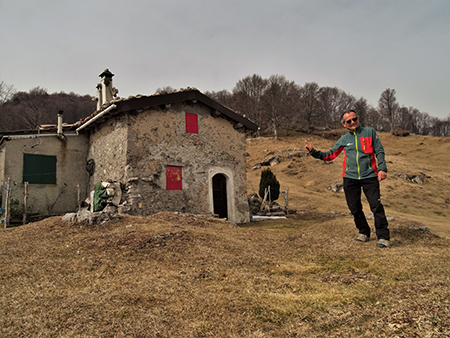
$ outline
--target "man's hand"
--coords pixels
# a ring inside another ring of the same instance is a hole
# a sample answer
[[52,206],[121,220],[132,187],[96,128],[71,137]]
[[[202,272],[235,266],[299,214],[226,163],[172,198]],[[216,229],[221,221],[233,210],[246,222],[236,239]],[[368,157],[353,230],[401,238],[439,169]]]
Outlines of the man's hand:
[[387,173],[384,171],[379,171],[378,173],[378,177],[379,181],[381,181],[387,178]]
[[312,152],[311,151],[313,148],[313,146],[306,140],[305,139],[306,146],[305,144],[305,148],[308,152]]

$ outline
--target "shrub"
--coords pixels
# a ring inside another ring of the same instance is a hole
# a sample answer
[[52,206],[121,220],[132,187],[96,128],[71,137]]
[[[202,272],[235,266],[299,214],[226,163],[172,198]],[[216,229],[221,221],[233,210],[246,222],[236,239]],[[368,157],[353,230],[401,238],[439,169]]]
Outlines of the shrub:
[[271,201],[275,201],[279,198],[280,190],[280,184],[277,179],[276,177],[269,168],[267,168],[261,172],[261,177],[259,187],[259,194],[261,198],[264,198],[265,189],[269,187],[270,187],[269,193],[267,199]]

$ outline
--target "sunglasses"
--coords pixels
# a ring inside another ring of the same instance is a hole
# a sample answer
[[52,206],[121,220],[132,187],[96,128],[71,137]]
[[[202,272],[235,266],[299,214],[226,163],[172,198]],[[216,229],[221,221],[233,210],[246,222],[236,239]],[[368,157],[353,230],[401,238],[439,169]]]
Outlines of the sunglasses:
[[350,119],[344,122],[347,124],[350,124],[352,122],[356,122],[358,119],[358,117],[357,117]]

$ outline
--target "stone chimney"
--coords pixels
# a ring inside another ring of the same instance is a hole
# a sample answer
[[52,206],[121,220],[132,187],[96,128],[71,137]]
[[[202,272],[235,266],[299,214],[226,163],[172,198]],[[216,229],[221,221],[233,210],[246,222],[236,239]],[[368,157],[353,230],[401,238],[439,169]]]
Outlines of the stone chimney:
[[108,70],[110,69],[106,69],[99,75],[101,78],[101,82],[97,86],[97,110],[99,110],[103,105],[108,103],[112,101],[115,96],[117,95],[118,91],[115,87],[114,89],[112,83],[112,77],[115,75]]
[[57,117],[57,137],[62,141],[66,141],[66,138],[63,132],[63,110],[59,110]]

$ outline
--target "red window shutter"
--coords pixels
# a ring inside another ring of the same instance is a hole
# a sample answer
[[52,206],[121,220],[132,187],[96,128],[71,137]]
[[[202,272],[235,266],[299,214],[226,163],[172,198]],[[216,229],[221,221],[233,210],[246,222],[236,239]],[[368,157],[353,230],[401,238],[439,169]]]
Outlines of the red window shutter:
[[166,190],[182,190],[182,167],[174,166],[167,166],[166,169]]
[[197,114],[185,113],[186,119],[186,132],[189,133],[193,133],[198,134],[198,116]]

